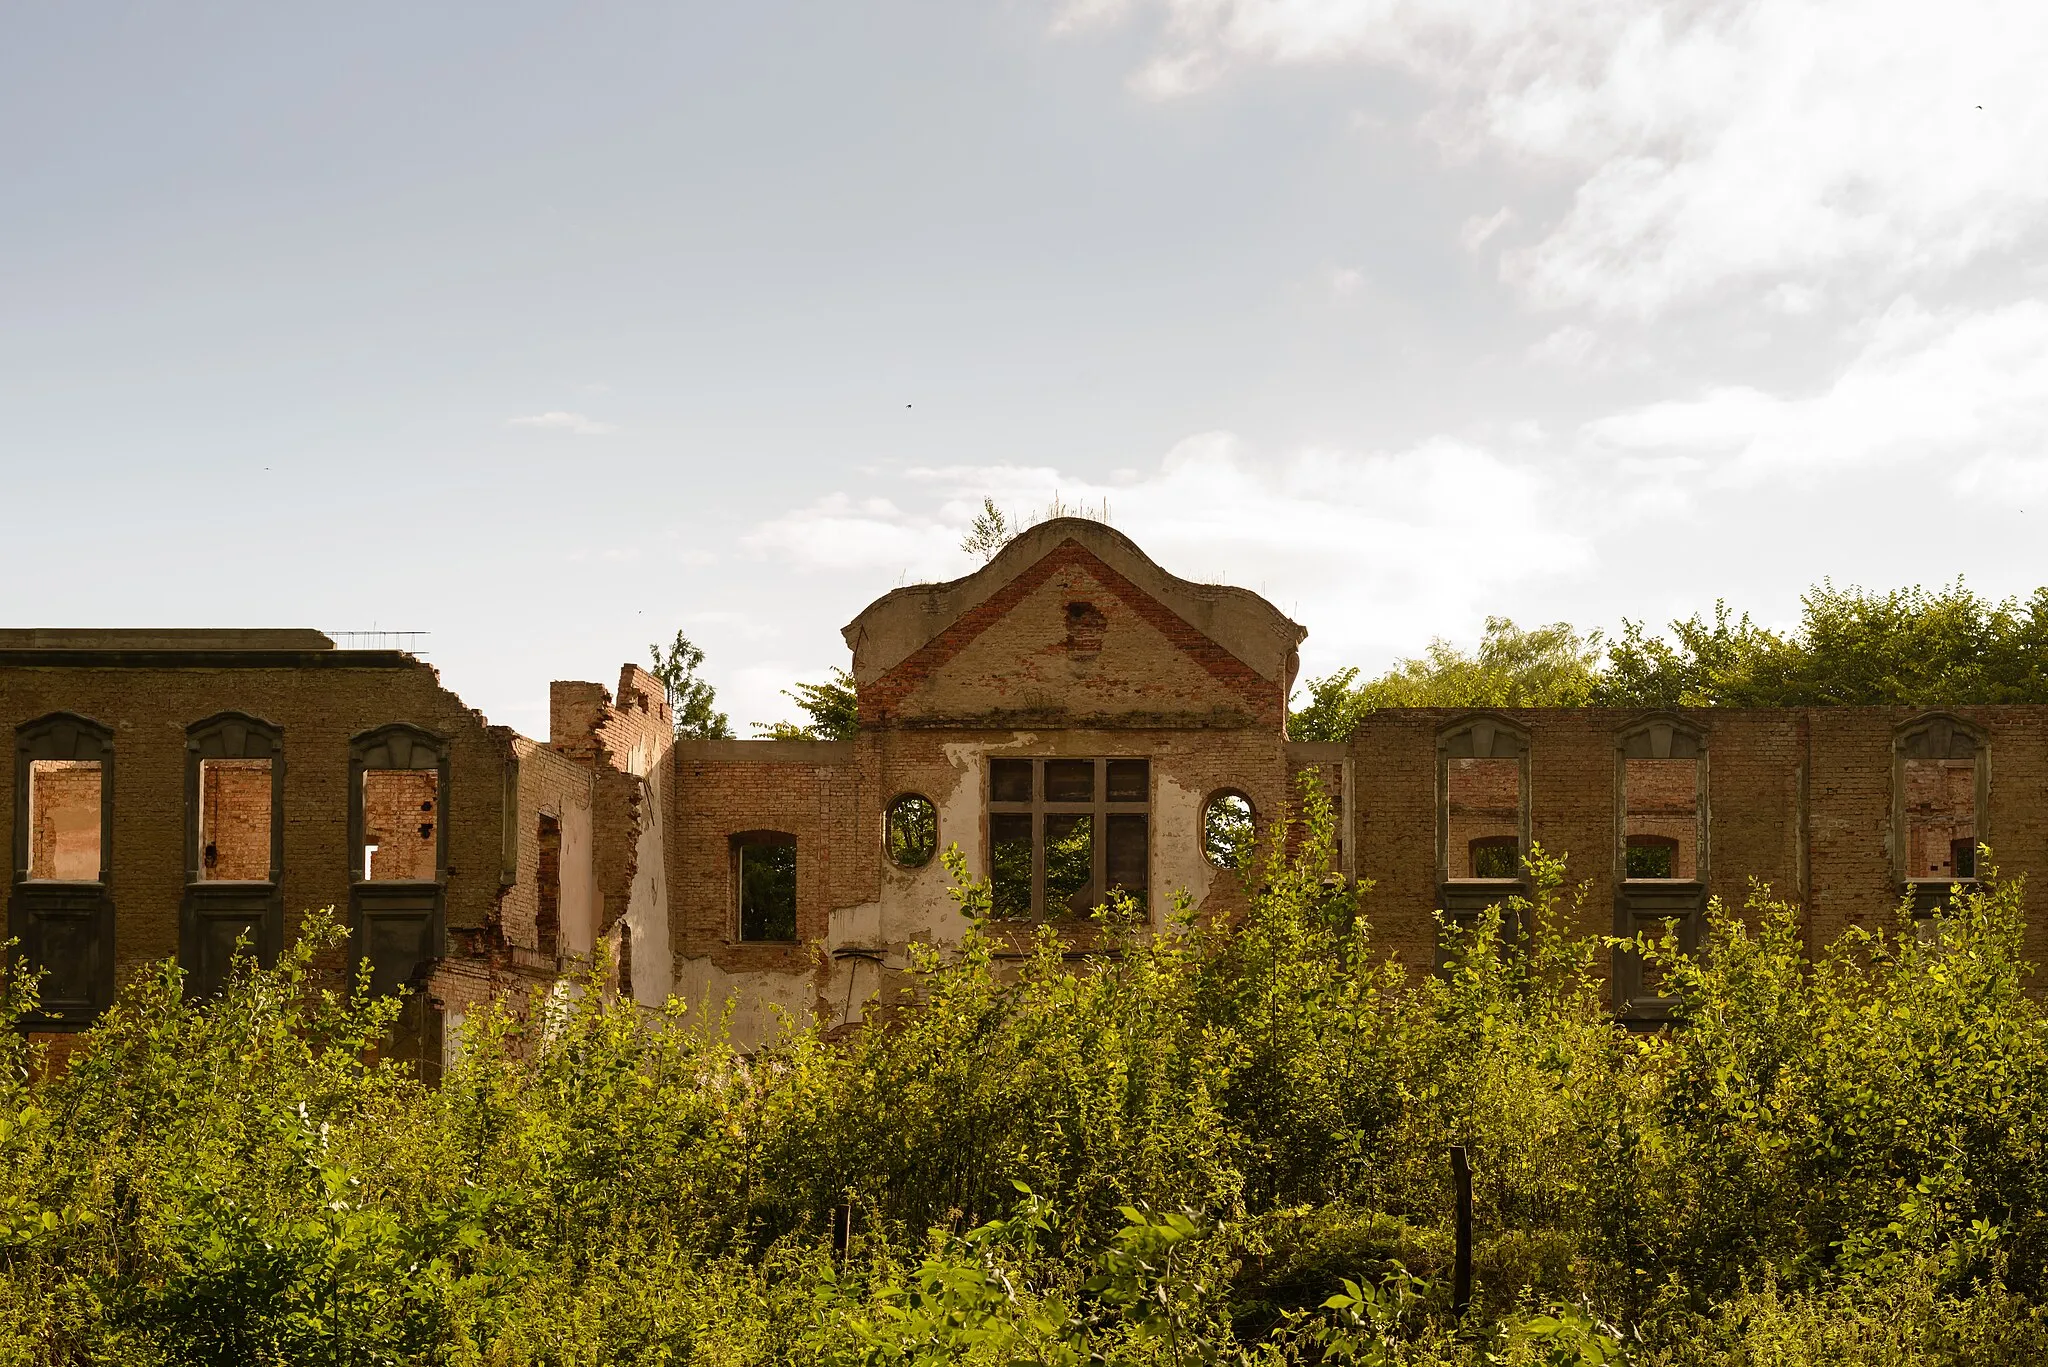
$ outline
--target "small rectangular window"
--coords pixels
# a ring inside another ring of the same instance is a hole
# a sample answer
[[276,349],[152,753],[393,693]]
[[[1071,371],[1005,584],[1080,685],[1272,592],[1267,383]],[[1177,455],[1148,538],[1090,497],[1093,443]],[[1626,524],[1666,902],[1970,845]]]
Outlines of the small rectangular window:
[[204,759],[199,764],[199,877],[201,881],[264,882],[271,878],[273,783],[272,762],[267,759]]
[[1699,803],[1700,760],[1696,758],[1628,758],[1624,760],[1626,816],[1626,878],[1692,880],[1698,879]]
[[1519,838],[1514,836],[1490,836],[1473,839],[1469,847],[1469,865],[1472,877],[1482,879],[1511,879],[1520,877],[1519,856]]
[[1521,762],[1518,758],[1451,758],[1446,769],[1448,848],[1451,856],[1450,878],[1511,878],[1519,876],[1520,842]]
[[29,879],[95,883],[101,878],[103,823],[101,762],[96,760],[31,760],[28,789],[30,844]]
[[1045,800],[1050,803],[1091,803],[1095,800],[1096,764],[1091,760],[1062,759],[1045,761]]
[[1149,762],[1142,759],[1129,760],[1112,760],[1107,762],[1107,797],[1109,802],[1145,802],[1149,800]]
[[439,773],[433,769],[364,769],[362,782],[364,861],[364,878],[368,881],[435,881],[438,876]]
[[990,775],[990,797],[993,802],[1027,802],[1033,801],[1033,760],[997,759],[991,762]]
[[736,843],[735,856],[740,940],[750,942],[794,942],[797,938],[797,847],[793,837],[769,834],[743,837]]

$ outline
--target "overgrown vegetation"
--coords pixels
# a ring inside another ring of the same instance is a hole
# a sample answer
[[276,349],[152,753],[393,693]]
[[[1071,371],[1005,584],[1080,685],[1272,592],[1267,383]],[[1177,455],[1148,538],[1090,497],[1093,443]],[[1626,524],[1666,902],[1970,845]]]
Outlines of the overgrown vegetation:
[[1525,630],[1507,618],[1489,618],[1478,650],[1469,653],[1438,639],[1422,658],[1401,661],[1384,675],[1361,682],[1356,668],[1305,681],[1306,702],[1290,717],[1290,735],[1301,740],[1345,740],[1368,711],[1391,707],[1688,706],[1940,705],[2048,702],[2048,587],[2025,599],[1987,600],[1959,582],[1933,591],[1916,587],[1880,593],[1822,583],[1803,596],[1800,626],[1790,634],[1773,633],[1718,602],[1711,623],[1699,614],[1670,624],[1668,638],[1629,621],[1614,640],[1561,623]]
[[[969,930],[956,954],[919,953],[912,976],[917,1003],[839,1043],[797,1025],[751,1056],[736,1056],[716,1029],[604,998],[595,981],[523,1014],[473,1013],[460,1057],[439,1089],[423,1088],[370,1049],[395,1008],[336,992],[312,967],[335,933],[320,920],[274,971],[243,973],[221,1002],[191,1003],[168,965],[137,981],[57,1078],[11,1029],[0,1043],[0,1361],[27,1363],[882,1363],[1795,1364],[2029,1361],[2048,1355],[2048,1023],[2023,989],[2020,887],[1994,877],[1931,926],[1852,934],[1808,957],[1794,913],[1761,890],[1740,913],[1718,907],[1698,961],[1652,946],[1682,1002],[1676,1030],[1633,1035],[1607,1019],[1594,942],[1559,863],[1537,853],[1528,951],[1503,949],[1495,915],[1462,935],[1447,977],[1409,975],[1374,943],[1370,896],[1329,875],[1328,811],[1311,801],[1307,845],[1290,861],[1263,854],[1242,922],[1142,934],[1125,909],[1102,912],[1103,949],[1077,965],[1048,931],[1021,964],[999,958],[988,891],[949,856]],[[1478,1299],[1461,1322],[1449,1308],[1450,1143],[1474,1154]]]

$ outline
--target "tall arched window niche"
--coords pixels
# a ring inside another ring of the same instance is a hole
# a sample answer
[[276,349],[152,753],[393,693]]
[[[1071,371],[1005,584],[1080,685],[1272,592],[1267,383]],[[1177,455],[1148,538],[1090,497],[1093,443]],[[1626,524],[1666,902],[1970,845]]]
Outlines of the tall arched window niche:
[[191,994],[212,996],[226,983],[237,942],[246,936],[250,951],[265,965],[274,962],[282,938],[283,804],[284,757],[282,732],[276,726],[246,714],[227,712],[197,722],[187,729],[185,776],[186,876],[181,921],[180,958]]
[[422,966],[442,952],[444,898],[448,850],[449,748],[445,739],[411,725],[394,724],[354,737],[350,749],[351,926],[358,954],[371,960],[371,991],[385,994],[412,980]]
[[115,959],[111,845],[114,792],[114,736],[107,727],[75,714],[57,713],[20,725],[16,734],[14,805],[14,869],[9,908],[9,932],[27,969],[43,971],[38,1013],[23,1024],[45,1030],[73,1030],[88,1027],[113,999]]
[[1892,782],[1893,804],[1893,857],[1898,882],[1917,916],[1934,914],[1961,887],[1973,886],[1976,878],[1976,846],[1984,837],[1989,795],[1988,748],[1983,730],[1957,717],[1936,712],[1913,720],[1895,732]]
[[[1707,807],[1707,732],[1676,715],[1652,715],[1623,728],[1616,736],[1615,935],[1661,939],[1669,928],[1687,953],[1696,949],[1705,905],[1709,858]],[[1667,1019],[1675,1002],[1666,992],[1657,968],[1632,952],[1616,951],[1614,967],[1614,996],[1617,1013],[1629,1019]]]
[[1437,750],[1437,871],[1441,908],[1454,923],[1470,923],[1487,908],[1528,893],[1522,863],[1530,844],[1529,734],[1504,718],[1481,714],[1460,719],[1439,732]]

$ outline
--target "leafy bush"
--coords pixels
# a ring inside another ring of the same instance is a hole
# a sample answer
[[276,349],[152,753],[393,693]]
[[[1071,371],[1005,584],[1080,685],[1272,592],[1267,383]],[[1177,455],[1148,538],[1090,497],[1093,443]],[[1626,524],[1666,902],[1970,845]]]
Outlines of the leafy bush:
[[[1247,913],[1224,925],[1176,911],[1155,935],[1128,904],[1098,912],[1101,950],[1077,965],[1047,929],[1021,964],[997,960],[990,893],[948,853],[969,929],[957,953],[918,952],[901,998],[844,1042],[799,1025],[747,1056],[678,1004],[659,1014],[604,996],[601,979],[469,1018],[459,1059],[432,1090],[374,1049],[398,1010],[314,972],[340,935],[324,917],[273,970],[244,965],[220,1001],[192,1002],[169,965],[141,977],[60,1071],[9,1029],[0,1041],[0,1361],[30,1363],[1115,1363],[1646,1364],[2008,1362],[2048,1357],[2048,1023],[2026,987],[2019,885],[1990,876],[1940,918],[1803,946],[1796,914],[1760,888],[1742,910],[1716,907],[1699,957],[1644,943],[1680,1002],[1675,1028],[1631,1033],[1605,1014],[1604,940],[1576,934],[1585,910],[1558,860],[1532,853],[1533,898],[1456,929],[1441,976],[1389,961],[1373,942],[1369,893],[1330,874],[1328,810],[1311,792],[1305,844],[1247,869]],[[1473,1155],[1476,1298],[1462,1319],[1451,1307],[1449,1144]],[[0,1010],[18,1020],[31,994],[12,982]]]

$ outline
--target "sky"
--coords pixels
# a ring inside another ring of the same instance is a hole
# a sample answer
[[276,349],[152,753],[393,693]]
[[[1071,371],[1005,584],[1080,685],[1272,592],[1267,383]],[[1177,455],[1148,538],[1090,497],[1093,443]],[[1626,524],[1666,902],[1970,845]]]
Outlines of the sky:
[[748,4],[0,5],[0,626],[269,626],[416,631],[447,684],[495,720],[544,736],[549,679],[605,679],[681,629],[739,728],[796,715],[781,689],[848,661],[838,628],[891,587],[971,571],[959,541],[985,495],[1022,521],[1058,504],[1100,512],[1176,575],[1252,587],[1309,628],[1303,672],[1383,667],[1439,638],[1475,642],[1488,615],[1610,629],[1730,605],[1785,625],[1808,585],[1948,583],[2004,597],[2048,579],[2048,12],[2037,0],[1723,0],[748,0]]

